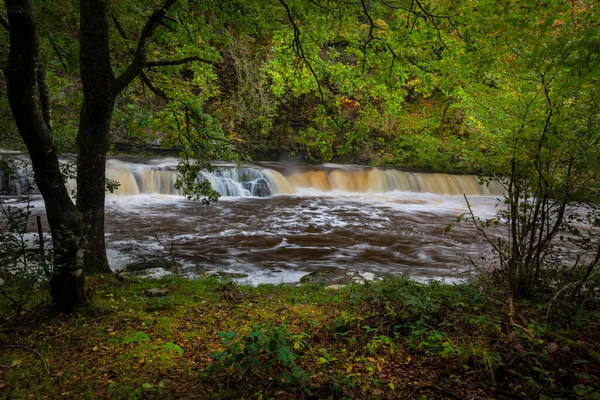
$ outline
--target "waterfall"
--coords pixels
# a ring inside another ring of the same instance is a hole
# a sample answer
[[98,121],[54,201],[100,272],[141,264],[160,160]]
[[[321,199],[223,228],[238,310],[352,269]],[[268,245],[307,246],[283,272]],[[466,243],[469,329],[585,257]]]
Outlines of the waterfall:
[[425,173],[409,172],[393,169],[363,168],[347,168],[339,167],[292,173],[286,177],[292,188],[313,188],[323,191],[366,192],[378,193],[398,191],[454,195],[498,195],[502,193],[502,187],[496,181],[487,186],[480,184],[477,177],[473,175],[455,175],[436,173]]
[[[249,196],[264,197],[276,194],[293,194],[302,189],[312,189],[325,192],[338,191],[342,192],[381,193],[395,191],[449,195],[501,195],[503,191],[499,183],[493,182],[488,185],[481,185],[475,175],[456,175],[436,173],[409,172],[391,168],[376,168],[353,166],[325,165],[318,167],[302,167],[294,169],[283,164],[272,163],[239,167],[232,165],[219,165],[212,172],[204,171],[199,174],[198,179],[210,182],[212,188],[225,197],[245,197]],[[109,158],[107,162],[106,177],[120,184],[114,195],[132,195],[149,194],[182,195],[175,187],[177,159],[145,160],[132,162]],[[11,194],[20,194],[26,182],[24,170],[17,172],[16,177],[9,182],[5,175],[0,175],[0,188],[10,188]],[[67,186],[71,193],[75,188],[75,182],[69,179]]]
[[34,183],[32,177],[33,174],[29,162],[26,158],[18,156],[20,157],[10,157],[8,165],[11,171],[7,171],[0,169],[0,194],[7,194],[13,196],[19,196],[27,193],[30,188],[33,193],[37,193],[37,188]]
[[[236,167],[231,165],[217,167],[213,172],[201,172],[199,178],[208,180],[214,190],[227,197],[238,197],[251,196],[264,197],[274,194],[295,194],[299,189],[310,188],[326,192],[337,191],[348,192],[379,193],[397,191],[454,195],[498,195],[502,193],[502,188],[496,181],[487,186],[479,184],[478,178],[473,175],[452,175],[448,174],[408,172],[390,168],[384,169],[360,167],[326,166],[300,171],[287,169],[286,165],[278,165]],[[121,195],[132,195],[153,193],[166,194],[180,194],[174,188],[176,177],[175,163],[164,163],[160,165],[129,163],[117,160],[109,160],[107,164],[107,177],[120,182],[121,186],[114,194]],[[277,166],[282,172],[276,171]]]
[[[210,182],[212,188],[222,196],[229,197],[238,197],[251,196],[264,197],[278,193],[292,193],[293,191],[282,174],[277,171],[255,167],[220,166],[211,172],[206,171],[200,172],[198,179]],[[177,177],[176,162],[165,162],[159,165],[132,163],[112,159],[107,161],[107,178],[117,181],[120,185],[114,194],[119,195],[158,194],[177,195],[182,194],[174,188]]]

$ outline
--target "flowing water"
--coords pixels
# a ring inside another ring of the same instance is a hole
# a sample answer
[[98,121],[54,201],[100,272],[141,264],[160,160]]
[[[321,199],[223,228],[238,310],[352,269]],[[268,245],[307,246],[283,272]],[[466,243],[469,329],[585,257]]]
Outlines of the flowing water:
[[142,163],[109,160],[107,176],[122,183],[120,188],[107,198],[107,239],[113,266],[117,267],[145,259],[168,258],[169,254],[156,239],[156,234],[167,247],[173,242],[173,254],[185,265],[184,272],[192,275],[217,270],[247,274],[250,282],[290,282],[311,271],[332,268],[343,268],[379,274],[399,274],[407,272],[414,277],[452,277],[468,268],[464,256],[476,257],[488,250],[471,224],[464,223],[446,233],[445,228],[467,209],[463,194],[467,195],[477,214],[492,217],[501,189],[497,184],[482,187],[474,176],[418,173],[397,170],[333,165],[314,167],[266,163],[236,168],[222,164],[215,172],[202,174],[222,196],[218,203],[209,207],[183,199],[173,187],[176,177],[174,160],[155,160]]
[[[239,168],[221,163],[214,172],[201,174],[222,195],[219,202],[209,207],[184,199],[174,187],[176,176],[174,159],[110,159],[107,164],[107,177],[120,183],[120,188],[106,199],[106,238],[111,265],[117,270],[130,263],[161,260],[168,262],[170,254],[156,238],[173,250],[173,255],[184,265],[183,274],[194,277],[212,271],[243,273],[251,283],[295,282],[308,272],[332,268],[342,268],[381,275],[409,273],[414,278],[446,277],[451,280],[469,267],[464,257],[477,257],[489,251],[471,223],[455,224],[456,217],[467,211],[463,194],[467,195],[475,213],[483,217],[493,217],[501,189],[499,185],[481,186],[475,176],[409,172],[388,168],[373,168],[326,164],[318,167],[275,163],[260,163]],[[453,222],[456,226],[447,233],[444,229]]]

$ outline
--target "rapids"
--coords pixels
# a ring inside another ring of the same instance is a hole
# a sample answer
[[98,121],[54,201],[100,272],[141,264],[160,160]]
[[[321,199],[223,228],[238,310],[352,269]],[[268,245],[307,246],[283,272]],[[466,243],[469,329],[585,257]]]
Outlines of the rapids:
[[[482,217],[493,217],[502,191],[499,184],[480,185],[475,176],[412,172],[389,168],[375,168],[326,164],[322,166],[289,165],[278,163],[258,163],[240,167],[219,163],[214,171],[201,173],[222,196],[217,203],[208,207],[186,199],[174,188],[177,159],[109,159],[107,166],[107,177],[120,183],[118,190],[106,198],[106,238],[110,264],[115,270],[131,263],[162,261],[167,264],[171,256],[156,239],[156,234],[169,248],[173,243],[173,254],[183,266],[183,276],[194,277],[216,271],[246,274],[248,283],[270,283],[295,282],[308,272],[332,268],[342,268],[381,275],[407,273],[415,279],[438,278],[455,279],[468,269],[467,256],[476,258],[490,251],[471,223],[455,224],[456,218],[467,210],[463,194],[467,195],[475,213]],[[39,200],[33,214],[43,213],[43,203]],[[156,268],[153,275],[158,276],[168,272]],[[447,233],[444,229],[453,222],[456,226]],[[74,182],[67,184],[74,190]]]
[[464,256],[477,257],[488,250],[471,224],[464,223],[445,233],[445,228],[467,209],[462,193],[467,194],[478,216],[493,216],[501,189],[498,184],[481,186],[475,176],[420,173],[396,170],[326,164],[322,166],[293,166],[277,163],[259,163],[238,168],[221,163],[214,172],[202,174],[222,196],[217,204],[208,207],[183,199],[172,186],[176,178],[175,160],[146,160],[142,163],[112,159],[108,163],[107,176],[122,183],[116,193],[107,197],[107,241],[112,265],[117,269],[131,262],[169,258],[169,254],[154,237],[157,233],[164,243],[174,243],[174,254],[185,266],[183,273],[192,277],[210,271],[245,273],[250,283],[295,282],[305,273],[326,268],[345,268],[379,275],[408,273],[415,278],[445,277],[451,280],[468,267]]

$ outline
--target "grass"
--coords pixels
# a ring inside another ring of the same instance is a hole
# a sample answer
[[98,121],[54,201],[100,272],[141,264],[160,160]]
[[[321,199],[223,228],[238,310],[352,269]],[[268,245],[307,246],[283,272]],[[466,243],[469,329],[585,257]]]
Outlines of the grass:
[[[375,284],[353,285],[335,291],[316,286],[263,285],[256,287],[242,286],[212,278],[191,281],[166,278],[159,280],[120,281],[112,277],[90,277],[89,286],[93,294],[88,305],[72,315],[56,314],[47,306],[47,293],[41,290],[27,311],[16,317],[0,303],[4,318],[0,328],[0,398],[28,399],[99,398],[123,399],[334,398],[496,399],[511,398],[600,398],[599,366],[589,361],[585,350],[598,349],[600,317],[598,299],[590,299],[578,309],[555,302],[547,317],[548,303],[543,299],[513,304],[513,310],[504,294],[472,285],[421,284],[398,278]],[[171,293],[167,297],[147,298],[143,291],[153,287],[167,288]]]

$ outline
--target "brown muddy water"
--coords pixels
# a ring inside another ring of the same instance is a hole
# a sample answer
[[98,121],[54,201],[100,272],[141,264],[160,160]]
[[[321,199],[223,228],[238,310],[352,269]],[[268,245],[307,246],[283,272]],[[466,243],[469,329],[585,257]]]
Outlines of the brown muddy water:
[[[258,164],[239,169],[225,168],[204,176],[223,195],[217,204],[207,207],[180,197],[172,187],[175,177],[171,160],[138,163],[110,160],[107,175],[123,184],[118,192],[107,197],[107,241],[112,264],[115,269],[132,262],[169,258],[169,254],[154,236],[158,235],[164,245],[173,243],[173,253],[184,266],[183,274],[193,276],[212,271],[243,273],[251,283],[295,282],[308,272],[331,268],[342,268],[379,275],[408,273],[413,279],[438,278],[455,279],[469,268],[466,257],[478,258],[489,250],[471,223],[455,224],[456,217],[467,211],[463,193],[467,194],[476,213],[484,218],[493,216],[501,189],[497,186],[486,187],[478,184],[476,177],[467,175],[431,174],[350,166],[328,165],[317,167]],[[448,233],[444,230],[449,224],[455,225]]]
[[[208,207],[185,199],[174,189],[176,159],[124,160],[111,159],[107,166],[107,176],[120,182],[121,186],[115,194],[108,194],[106,202],[106,239],[111,266],[118,270],[131,263],[163,261],[168,263],[171,256],[154,236],[173,249],[173,254],[182,265],[183,276],[194,277],[211,272],[245,273],[248,284],[294,282],[309,272],[333,268],[340,268],[379,275],[408,273],[414,279],[443,278],[453,281],[460,278],[469,268],[467,257],[476,259],[490,251],[471,223],[456,223],[456,218],[468,210],[463,195],[467,195],[475,213],[481,217],[493,217],[501,192],[499,185],[480,186],[475,176],[418,173],[397,170],[335,165],[311,166],[292,166],[276,163],[248,165],[241,169],[222,164],[215,172],[202,174],[222,196],[218,203]],[[155,277],[169,272],[159,268],[151,271]],[[43,205],[39,202],[35,212],[43,213]],[[448,233],[444,230],[449,224],[455,225]]]

